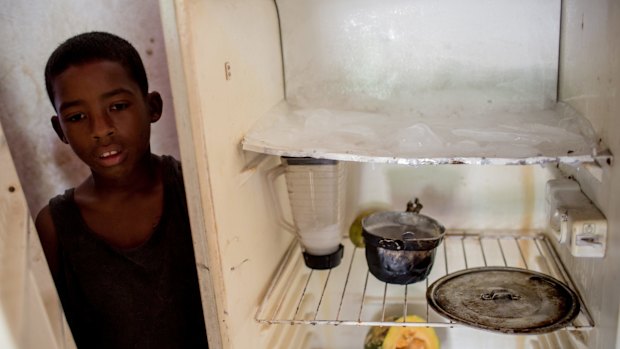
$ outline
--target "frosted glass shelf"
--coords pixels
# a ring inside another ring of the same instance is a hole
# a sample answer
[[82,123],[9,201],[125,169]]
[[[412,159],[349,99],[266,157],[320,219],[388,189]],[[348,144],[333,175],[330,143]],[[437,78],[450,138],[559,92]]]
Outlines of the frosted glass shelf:
[[481,164],[514,165],[537,164],[551,162],[574,163],[611,160],[612,156],[607,148],[598,141],[589,122],[566,104],[558,103],[548,109],[516,108],[507,111],[488,108],[476,110],[443,107],[418,109],[413,108],[405,113],[392,111],[365,112],[322,108],[304,108],[282,101],[268,112],[246,135],[243,141],[243,150],[281,156],[324,158],[337,160],[414,165],[441,164]]

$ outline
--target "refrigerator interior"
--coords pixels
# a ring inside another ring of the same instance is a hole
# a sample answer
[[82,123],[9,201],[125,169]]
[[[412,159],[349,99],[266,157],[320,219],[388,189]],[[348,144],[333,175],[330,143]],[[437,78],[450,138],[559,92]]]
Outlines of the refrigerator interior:
[[[302,348],[361,348],[370,321],[360,325],[259,323],[253,314],[258,314],[294,237],[279,226],[267,183],[267,172],[279,164],[279,155],[328,157],[348,162],[347,224],[362,207],[379,202],[399,211],[414,196],[424,203],[424,213],[437,219],[452,231],[479,231],[521,236],[546,231],[549,219],[545,207],[545,183],[558,176],[557,161],[579,179],[585,192],[609,218],[612,230],[620,203],[609,194],[619,176],[613,171],[611,154],[618,146],[603,125],[618,126],[610,110],[618,110],[617,102],[604,107],[588,102],[588,93],[598,89],[579,43],[598,33],[617,30],[600,24],[600,13],[577,1],[390,1],[379,4],[369,1],[188,1],[160,1],[181,151],[191,210],[192,226],[210,340],[215,347]],[[561,330],[545,336],[515,336],[475,330],[452,324],[435,328],[445,347],[505,347],[509,348],[608,347],[616,342],[619,284],[594,269],[612,266],[619,259],[610,247],[605,259],[574,259],[566,247],[548,239],[569,270],[594,322],[579,330]],[[380,135],[389,134],[418,111],[429,124],[419,123],[408,132],[365,144],[372,120],[391,123]],[[593,134],[582,134],[561,121],[567,117],[556,109],[561,100],[592,123]],[[597,57],[606,56],[618,46],[600,39]],[[598,28],[589,34],[574,33],[586,23],[598,21]],[[275,184],[280,201],[287,202],[285,183],[280,178]],[[314,135],[329,145],[317,144],[307,130],[328,130],[327,135]],[[451,144],[449,126],[458,124],[460,132]],[[548,147],[544,140],[558,135],[560,147]],[[617,61],[603,61],[600,69],[618,69]],[[302,273],[296,272],[283,285],[293,287]],[[412,285],[411,296],[421,298],[425,290]],[[615,19],[619,11],[609,3],[596,6],[599,11],[610,5]],[[308,291],[320,299],[321,287],[309,287]],[[510,131],[493,129],[505,121]],[[411,301],[413,312],[427,312]],[[609,246],[618,245],[617,238],[610,234]],[[419,144],[409,135],[428,137]],[[482,130],[497,130],[491,140]],[[381,285],[369,289],[380,295]],[[549,122],[534,122],[549,115]],[[577,165],[596,160],[598,165]],[[356,250],[349,243],[345,254]],[[370,119],[370,124],[351,122]],[[591,285],[606,286],[595,291]]]

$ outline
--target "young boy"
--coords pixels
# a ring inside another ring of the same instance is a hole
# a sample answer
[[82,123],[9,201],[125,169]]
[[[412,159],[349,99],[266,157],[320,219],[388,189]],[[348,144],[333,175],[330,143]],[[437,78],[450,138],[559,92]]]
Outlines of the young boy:
[[57,114],[51,118],[53,128],[62,142],[69,145],[81,161],[90,167],[91,175],[79,185],[52,199],[36,217],[36,226],[72,332],[78,348],[208,348],[180,165],[173,157],[153,155],[150,150],[150,124],[160,120],[162,109],[162,100],[158,92],[149,92],[146,73],[139,55],[133,46],[122,38],[104,32],[90,32],[73,37],[61,44],[50,56],[45,71],[46,89]]

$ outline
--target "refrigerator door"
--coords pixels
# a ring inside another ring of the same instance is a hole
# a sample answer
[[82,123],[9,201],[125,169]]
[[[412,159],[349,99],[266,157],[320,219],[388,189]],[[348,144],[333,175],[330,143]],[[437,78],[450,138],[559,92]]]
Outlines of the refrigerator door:
[[[283,98],[283,83],[278,22],[275,5],[272,0],[244,1],[162,1],[160,3],[185,183],[208,336],[211,348],[274,348],[277,328],[260,326],[253,318],[259,297],[264,293],[271,277],[293,236],[279,227],[266,200],[269,196],[261,174],[264,169],[277,166],[280,158],[269,158],[262,162],[254,160],[254,155],[240,150],[239,142],[250,126],[271,107]],[[288,204],[283,177],[277,184],[281,202]]]
[[71,333],[65,320],[55,288],[32,220],[25,199],[2,128],[0,126],[0,161],[3,165],[0,175],[0,253],[0,347],[8,349],[42,348],[59,349],[68,349],[75,348]]

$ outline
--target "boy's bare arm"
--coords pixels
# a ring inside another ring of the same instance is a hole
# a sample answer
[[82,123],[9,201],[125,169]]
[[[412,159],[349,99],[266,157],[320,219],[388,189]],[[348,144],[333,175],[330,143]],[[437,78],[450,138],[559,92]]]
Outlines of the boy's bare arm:
[[49,206],[45,206],[39,213],[36,218],[35,224],[50,270],[55,280],[58,272],[58,240],[56,231],[54,226],[49,208]]

